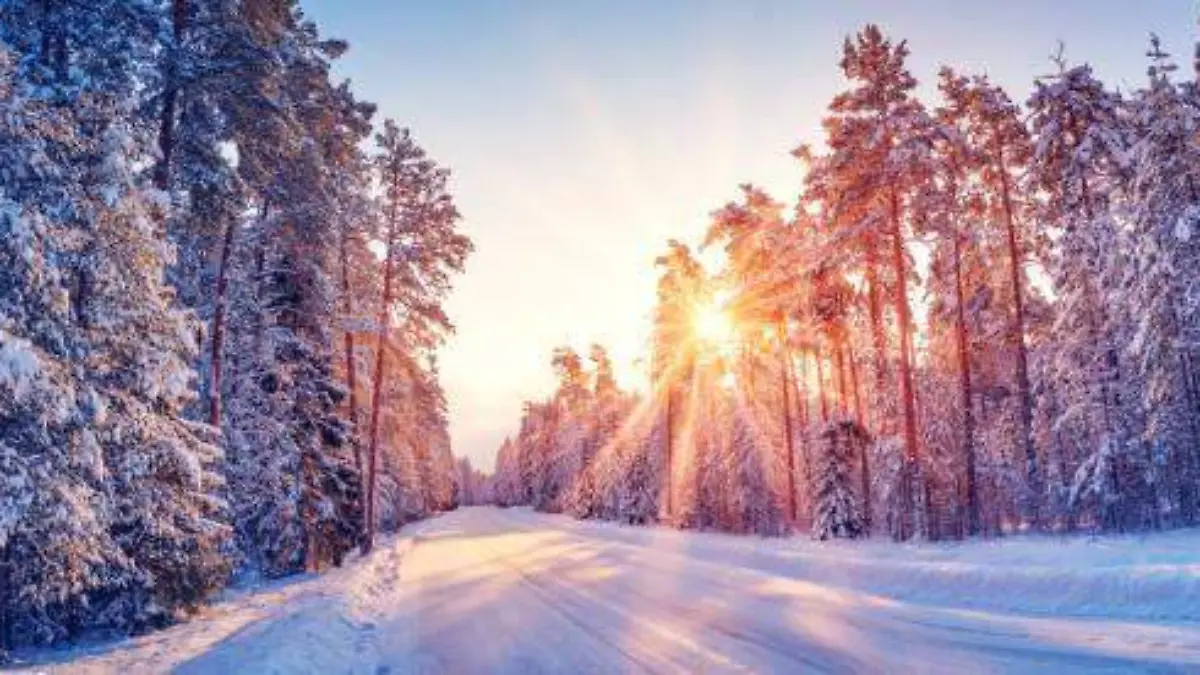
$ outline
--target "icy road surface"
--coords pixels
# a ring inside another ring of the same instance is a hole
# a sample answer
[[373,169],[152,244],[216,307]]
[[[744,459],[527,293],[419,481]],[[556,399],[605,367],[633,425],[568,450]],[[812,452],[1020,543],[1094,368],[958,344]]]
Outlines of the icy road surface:
[[886,543],[820,545],[798,540],[775,541],[585,523],[518,510],[470,508],[413,526],[368,557],[327,575],[269,588],[220,603],[189,624],[117,644],[57,653],[28,672],[139,673],[468,673],[751,673],[1200,672],[1199,568],[1195,532],[1148,542],[1017,541],[946,546],[898,546]]

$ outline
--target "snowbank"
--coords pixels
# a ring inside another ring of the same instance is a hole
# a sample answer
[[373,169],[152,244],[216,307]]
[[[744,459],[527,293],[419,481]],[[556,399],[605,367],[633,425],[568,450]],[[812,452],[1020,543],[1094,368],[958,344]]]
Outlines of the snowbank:
[[17,654],[17,664],[26,664],[22,673],[121,674],[174,672],[179,674],[244,673],[345,673],[348,655],[359,655],[364,662],[372,659],[374,618],[378,607],[396,588],[396,571],[413,542],[413,527],[399,536],[381,539],[377,549],[364,559],[353,556],[345,566],[322,575],[307,575],[262,585],[258,588],[229,591],[225,599],[208,607],[191,620],[159,632],[115,642]]
[[[561,526],[578,535],[642,547],[726,567],[739,567],[845,589],[871,593],[913,603],[1026,614],[1175,621],[1200,621],[1200,530],[1186,530],[1130,536],[1016,536],[999,539],[946,543],[897,544],[880,540],[817,542],[805,538],[767,539],[712,533],[683,532],[661,527],[645,528],[598,521],[575,521],[561,517]],[[505,516],[528,528],[543,526],[545,516],[523,509],[509,509]]]

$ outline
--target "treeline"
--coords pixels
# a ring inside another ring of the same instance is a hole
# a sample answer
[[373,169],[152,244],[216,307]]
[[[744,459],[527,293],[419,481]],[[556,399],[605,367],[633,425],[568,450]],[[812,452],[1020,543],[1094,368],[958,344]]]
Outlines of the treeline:
[[[1021,106],[986,76],[939,70],[936,101],[919,100],[906,46],[871,25],[845,40],[840,65],[847,86],[828,105],[822,146],[794,150],[805,169],[794,211],[753,185],[742,186],[740,199],[715,211],[703,246],[723,249],[724,267],[710,275],[686,246],[673,241],[662,258],[651,358],[652,391],[645,397],[582,395],[571,370],[560,367],[560,387],[547,401],[527,404],[518,436],[501,448],[494,485],[496,501],[600,517],[762,533],[810,529],[819,537],[879,534],[936,539],[1029,530],[1136,530],[1194,525],[1200,512],[1200,304],[1200,61],[1192,77],[1181,76],[1156,37],[1150,40],[1145,83],[1124,94],[1098,80],[1091,68],[1056,58]],[[717,345],[696,323],[714,301],[730,322],[732,335]]]
[[330,72],[348,45],[324,37],[293,0],[12,0],[0,4],[0,661],[6,648],[150,628],[178,619],[236,575],[277,577],[336,565],[357,544],[369,550],[373,533],[454,505],[456,477],[435,353],[452,327],[440,304],[472,246],[455,228],[459,217],[447,188],[447,173],[391,120],[376,128],[373,108]]

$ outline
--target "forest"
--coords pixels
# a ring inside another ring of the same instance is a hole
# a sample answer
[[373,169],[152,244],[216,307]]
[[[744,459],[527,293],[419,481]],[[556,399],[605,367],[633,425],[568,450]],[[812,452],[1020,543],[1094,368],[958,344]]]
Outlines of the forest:
[[[906,542],[979,539],[1021,534],[1119,533],[1195,527],[1200,519],[1200,132],[1200,43],[1190,69],[1181,69],[1155,35],[1147,40],[1144,81],[1117,88],[1060,49],[1026,91],[1008,92],[984,75],[948,67],[913,75],[908,44],[870,23],[845,39],[838,62],[844,89],[828,102],[820,141],[792,149],[799,175],[793,194],[773,195],[753,184],[730,185],[733,200],[712,210],[701,242],[668,241],[653,264],[657,277],[643,388],[621,383],[605,346],[555,348],[548,361],[558,384],[526,403],[489,476],[452,454],[449,405],[438,362],[456,328],[445,304],[474,252],[453,193],[450,173],[401,122],[383,118],[338,72],[349,43],[326,37],[295,0],[4,0],[0,2],[0,666],[17,650],[142,633],[189,618],[227,590],[324,572],[371,553],[384,534],[460,505],[486,503],[623,523],[760,535]],[[483,509],[454,515],[485,530],[568,519]],[[405,549],[389,538],[358,570],[376,573]],[[489,549],[462,536],[444,549],[482,557]]]
[[324,37],[293,0],[8,0],[0,4],[0,664],[12,648],[148,630],[185,617],[227,584],[315,572],[340,564],[353,549],[370,550],[375,534],[454,506],[460,470],[450,452],[446,399],[439,381],[437,350],[454,329],[442,303],[472,250],[448,187],[448,171],[425,152],[405,127],[375,118],[375,108],[333,73],[348,44]]
[[[924,101],[909,65],[909,46],[869,24],[844,41],[839,64],[845,88],[830,101],[823,122],[823,144],[794,149],[804,177],[787,204],[754,185],[741,185],[739,198],[714,210],[699,251],[673,240],[655,263],[659,276],[648,357],[650,381],[647,394],[618,389],[605,350],[557,349],[550,360],[559,384],[547,397],[526,402],[518,431],[500,447],[489,496],[494,502],[594,518],[768,535],[807,533],[818,539],[869,537],[940,540],[1023,532],[1125,532],[1196,525],[1200,503],[1200,237],[1200,49],[1192,72],[1181,72],[1154,35],[1145,54],[1146,78],[1135,90],[1121,91],[1098,79],[1089,64],[1068,62],[1062,48],[1019,100],[985,76],[944,66],[935,75],[935,95]],[[723,264],[711,270],[702,257],[715,250]]]

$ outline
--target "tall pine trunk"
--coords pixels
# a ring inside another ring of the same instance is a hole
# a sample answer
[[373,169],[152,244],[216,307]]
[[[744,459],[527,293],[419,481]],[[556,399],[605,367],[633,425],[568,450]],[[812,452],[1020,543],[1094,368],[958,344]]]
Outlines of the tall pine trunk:
[[[368,477],[364,518],[364,536],[361,549],[364,555],[373,549],[376,516],[375,512],[378,458],[378,439],[388,336],[393,301],[394,251],[398,216],[395,196],[391,196],[388,218],[388,227],[385,246],[384,286],[378,317],[375,367],[373,376],[368,456]],[[393,174],[393,184],[399,178]]]
[[171,164],[175,142],[175,123],[180,87],[179,81],[180,73],[179,62],[187,21],[187,0],[172,0],[173,44],[173,51],[167,58],[166,86],[161,114],[158,143],[160,151],[159,162],[154,173],[154,185],[161,190],[168,189],[170,180]]
[[1005,146],[998,141],[995,150],[996,167],[1000,182],[1002,207],[1004,211],[1009,259],[1010,282],[1013,292],[1013,340],[1017,353],[1016,376],[1019,400],[1019,434],[1026,461],[1026,478],[1033,496],[1032,514],[1034,525],[1039,522],[1039,506],[1041,490],[1036,451],[1033,434],[1033,401],[1028,368],[1028,354],[1026,342],[1023,292],[1021,276],[1021,256],[1017,238],[1015,216],[1008,176],[1005,166]]
[[[349,420],[351,428],[351,442],[353,446],[356,471],[361,479],[363,475],[361,445],[359,441],[356,364],[354,359],[355,343],[353,331],[348,326],[344,331],[344,351],[348,396]],[[348,236],[343,232],[340,248],[341,281],[345,316],[349,319],[354,311],[349,277],[348,250]]]
[[[860,462],[860,479],[863,504],[862,514],[863,524],[863,531],[870,534],[872,525],[871,477],[870,464],[870,443],[862,443],[861,447]],[[864,425],[862,404],[859,392],[859,385],[858,370],[853,345],[849,343],[847,356],[855,406],[855,417],[858,424]]]
[[855,413],[855,419],[861,425],[865,425],[864,412],[861,398],[859,377],[857,363],[854,348],[852,344],[847,344],[847,358],[851,383],[851,389],[853,398]]
[[824,383],[824,377],[821,351],[819,346],[814,348],[814,358],[816,366],[817,383],[822,422],[828,422],[828,411]]
[[848,414],[849,408],[848,384],[845,364],[844,347],[844,341],[840,336],[835,345],[834,352],[836,373],[839,401],[839,408],[842,415]]
[[[222,398],[224,355],[224,347],[226,324],[229,264],[233,254],[237,218],[231,218],[226,224],[219,255],[218,272],[215,284],[214,307],[211,332],[210,377],[208,392],[209,396],[209,424],[217,428],[221,428],[222,412]],[[265,219],[268,207],[264,201],[261,218]]]
[[780,346],[782,391],[785,443],[788,498],[788,516],[794,525],[797,521],[798,516],[796,495],[795,466],[795,455],[793,431],[792,410],[790,399],[791,388],[789,378],[791,367],[791,359],[787,341],[787,333],[784,319],[780,317],[778,324],[778,331]]
[[906,267],[899,199],[893,186],[890,196],[890,217],[893,265],[896,279],[894,299],[898,320],[900,363],[900,389],[904,418],[905,459],[901,482],[901,508],[905,511],[901,514],[899,535],[900,539],[908,539],[914,534],[912,524],[914,504],[911,481],[918,461],[918,446],[914,388],[912,371],[911,324],[910,312],[906,292]]
[[978,535],[980,525],[978,496],[976,483],[975,422],[972,401],[972,378],[969,351],[968,333],[965,319],[964,292],[961,268],[961,243],[959,233],[954,231],[953,260],[956,300],[956,331],[959,362],[961,402],[963,413],[963,448],[966,478],[968,535]]
[[866,271],[868,312],[871,328],[874,356],[874,398],[876,405],[869,407],[875,411],[875,432],[882,432],[883,418],[877,408],[884,395],[885,385],[887,340],[884,330],[882,315],[882,303],[875,248],[876,244],[873,238],[867,245],[866,258]]
[[811,486],[811,454],[808,437],[808,430],[810,419],[807,383],[803,392],[800,387],[800,382],[807,382],[807,357],[805,351],[801,350],[800,355],[800,374],[797,373],[793,363],[789,361],[789,376],[791,380],[793,399],[797,401],[798,421],[801,425],[799,429],[800,433],[799,456],[803,463],[803,486]]
[[[800,415],[800,420],[803,427],[807,428],[810,424],[809,400],[811,395],[808,386],[808,369],[807,365],[808,357],[807,350],[801,348],[800,355],[800,372],[798,378],[796,378],[794,390],[797,398]],[[802,391],[799,382],[804,382],[804,387]]]

